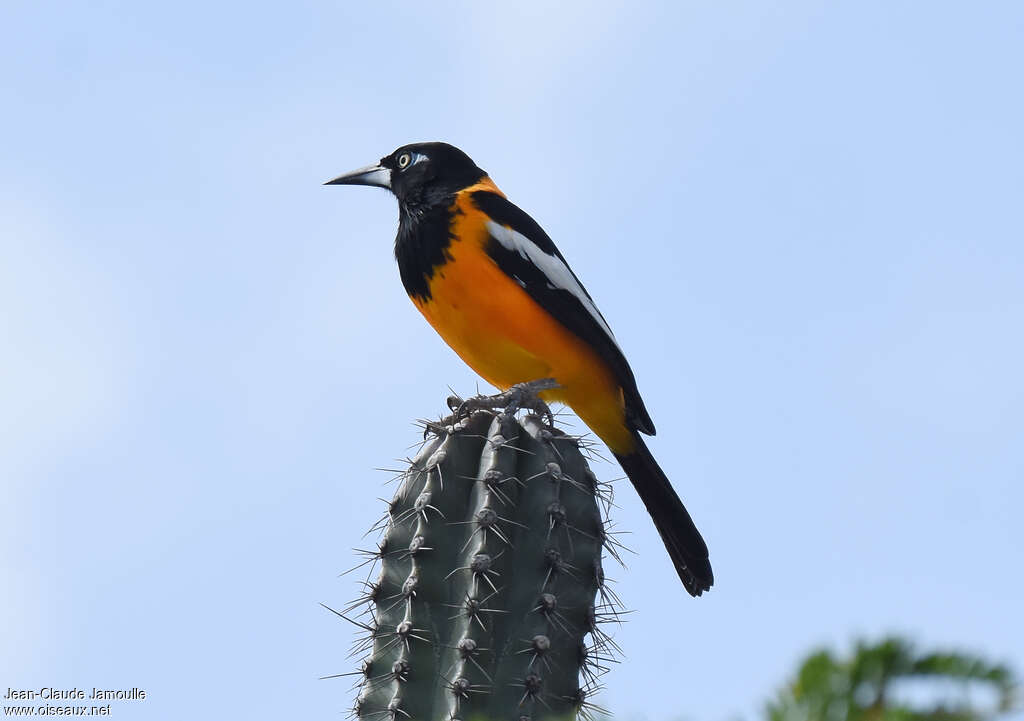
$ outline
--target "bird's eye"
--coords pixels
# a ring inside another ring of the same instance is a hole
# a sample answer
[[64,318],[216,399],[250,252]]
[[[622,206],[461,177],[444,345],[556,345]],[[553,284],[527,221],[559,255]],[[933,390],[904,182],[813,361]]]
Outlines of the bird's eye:
[[404,152],[397,158],[397,162],[398,168],[403,170],[409,166],[412,161],[412,155],[408,152]]

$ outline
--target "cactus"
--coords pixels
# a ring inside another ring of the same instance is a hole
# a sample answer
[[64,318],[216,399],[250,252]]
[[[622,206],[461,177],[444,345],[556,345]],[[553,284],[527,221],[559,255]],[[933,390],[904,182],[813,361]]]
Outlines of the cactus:
[[360,719],[438,721],[570,719],[597,709],[588,699],[616,646],[598,624],[616,617],[617,598],[606,586],[601,555],[605,547],[618,559],[599,505],[603,489],[586,464],[579,441],[530,415],[520,420],[507,413],[478,411],[454,425],[427,424],[426,444],[400,475],[401,483],[380,525],[384,536],[371,556],[381,564],[376,580],[366,579],[365,594],[346,611],[365,603],[367,621],[353,620],[366,632],[353,653],[369,652],[362,662],[360,689],[353,714]]

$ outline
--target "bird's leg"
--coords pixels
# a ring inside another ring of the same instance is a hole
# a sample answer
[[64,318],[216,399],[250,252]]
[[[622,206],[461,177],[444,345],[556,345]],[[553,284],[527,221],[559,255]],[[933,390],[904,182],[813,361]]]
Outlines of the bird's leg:
[[513,385],[502,393],[491,395],[479,395],[468,399],[452,396],[448,398],[448,406],[454,413],[440,422],[445,425],[453,424],[478,410],[500,410],[509,415],[513,415],[520,409],[530,410],[553,425],[554,421],[553,413],[547,403],[540,398],[540,392],[557,388],[559,384],[552,378],[545,378]]

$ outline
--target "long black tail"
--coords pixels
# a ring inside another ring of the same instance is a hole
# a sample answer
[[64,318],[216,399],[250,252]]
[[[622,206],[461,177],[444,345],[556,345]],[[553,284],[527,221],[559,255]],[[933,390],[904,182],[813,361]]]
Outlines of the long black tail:
[[690,516],[668,479],[655,460],[640,436],[635,434],[636,449],[632,454],[615,456],[640,496],[653,520],[682,582],[687,591],[693,596],[699,596],[713,585],[713,574],[706,545]]

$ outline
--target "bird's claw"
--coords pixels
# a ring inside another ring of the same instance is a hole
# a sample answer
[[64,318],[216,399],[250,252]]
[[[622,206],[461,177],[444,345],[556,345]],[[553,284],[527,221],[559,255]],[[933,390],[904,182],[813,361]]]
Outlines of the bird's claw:
[[480,395],[467,399],[454,395],[448,397],[447,404],[452,414],[440,421],[444,425],[454,425],[468,417],[478,410],[499,410],[510,416],[522,409],[528,410],[543,418],[549,425],[554,426],[553,413],[547,403],[540,398],[539,393],[546,390],[550,390],[558,387],[558,383],[551,377],[517,384],[502,393],[488,396]]

